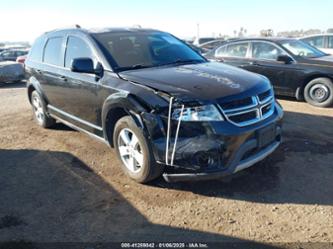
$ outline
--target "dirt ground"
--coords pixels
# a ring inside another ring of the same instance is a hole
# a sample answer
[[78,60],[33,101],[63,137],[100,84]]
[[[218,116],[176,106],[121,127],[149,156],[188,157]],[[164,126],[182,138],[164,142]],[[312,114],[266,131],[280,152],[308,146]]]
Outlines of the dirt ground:
[[285,109],[284,141],[277,151],[260,163],[231,177],[220,180],[205,182],[167,183],[161,178],[148,185],[141,185],[132,181],[122,173],[114,151],[105,145],[81,133],[58,123],[54,129],[42,129],[34,123],[23,84],[0,85],[0,241],[64,242],[147,241],[248,241],[256,243],[287,242],[333,242],[333,109],[316,108],[294,100],[279,100]]

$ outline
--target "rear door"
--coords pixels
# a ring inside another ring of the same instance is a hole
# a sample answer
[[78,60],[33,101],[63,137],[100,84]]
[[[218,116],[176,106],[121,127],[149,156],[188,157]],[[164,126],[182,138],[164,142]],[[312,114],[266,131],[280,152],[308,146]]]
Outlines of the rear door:
[[43,68],[36,71],[40,76],[40,82],[44,93],[46,97],[49,104],[60,109],[64,109],[66,105],[66,102],[64,102],[64,94],[66,93],[64,87],[64,80],[63,75],[65,70],[64,65],[64,48],[65,42],[63,36],[54,36],[48,38],[45,45],[43,55]]
[[247,69],[246,68],[250,62],[248,57],[249,55],[250,42],[246,41],[242,41],[244,42],[238,42],[232,43],[222,46],[215,51],[215,55],[214,56],[215,60],[234,66]]

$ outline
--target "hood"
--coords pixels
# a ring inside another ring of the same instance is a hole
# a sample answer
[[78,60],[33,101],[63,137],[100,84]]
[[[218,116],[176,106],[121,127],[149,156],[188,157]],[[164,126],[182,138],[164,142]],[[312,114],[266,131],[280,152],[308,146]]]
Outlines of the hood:
[[213,100],[225,97],[230,97],[234,95],[245,94],[253,95],[269,89],[270,85],[269,81],[263,76],[220,63],[212,62],[207,62],[207,63],[173,66],[169,66],[150,68],[126,71],[119,73],[120,77],[130,81],[154,88],[155,89],[166,92],[177,97],[186,96],[192,98],[204,100]]

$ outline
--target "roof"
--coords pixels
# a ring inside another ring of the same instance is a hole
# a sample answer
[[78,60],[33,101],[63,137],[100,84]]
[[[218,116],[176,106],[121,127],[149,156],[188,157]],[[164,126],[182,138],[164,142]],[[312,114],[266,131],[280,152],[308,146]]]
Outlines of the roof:
[[295,40],[294,38],[278,37],[249,37],[245,38],[242,38],[230,40],[227,40],[226,43],[231,42],[248,41],[254,41],[252,40],[259,41],[263,41],[280,42],[290,40]]
[[321,36],[333,36],[333,33],[319,33],[321,34],[316,34],[304,36],[298,38],[298,39],[302,39],[307,38]]
[[147,32],[158,31],[160,30],[151,29],[147,29],[135,27],[108,27],[110,28],[105,28],[89,29],[88,32],[91,33],[98,33],[115,32]]
[[118,27],[102,28],[98,28],[86,29],[78,27],[76,28],[70,28],[58,29],[46,32],[45,34],[67,33],[76,33],[95,34],[101,33],[116,32],[152,32],[154,31],[159,32],[159,30],[150,29],[146,29],[135,27]]

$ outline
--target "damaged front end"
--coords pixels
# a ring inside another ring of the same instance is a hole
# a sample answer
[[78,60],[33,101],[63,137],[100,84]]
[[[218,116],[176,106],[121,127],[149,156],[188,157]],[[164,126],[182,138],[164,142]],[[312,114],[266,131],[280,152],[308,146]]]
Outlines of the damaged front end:
[[[272,91],[267,89],[260,94],[238,99],[228,99],[206,102],[196,100],[173,97],[169,97],[169,107],[160,108],[150,113],[143,113],[142,118],[147,129],[155,158],[157,163],[166,165],[166,171],[163,176],[167,182],[176,181],[210,179],[226,176],[251,166],[266,157],[276,149],[281,141],[281,129],[283,112],[281,106],[276,102]],[[210,115],[200,117],[194,112],[208,106],[205,111],[211,111]]]

